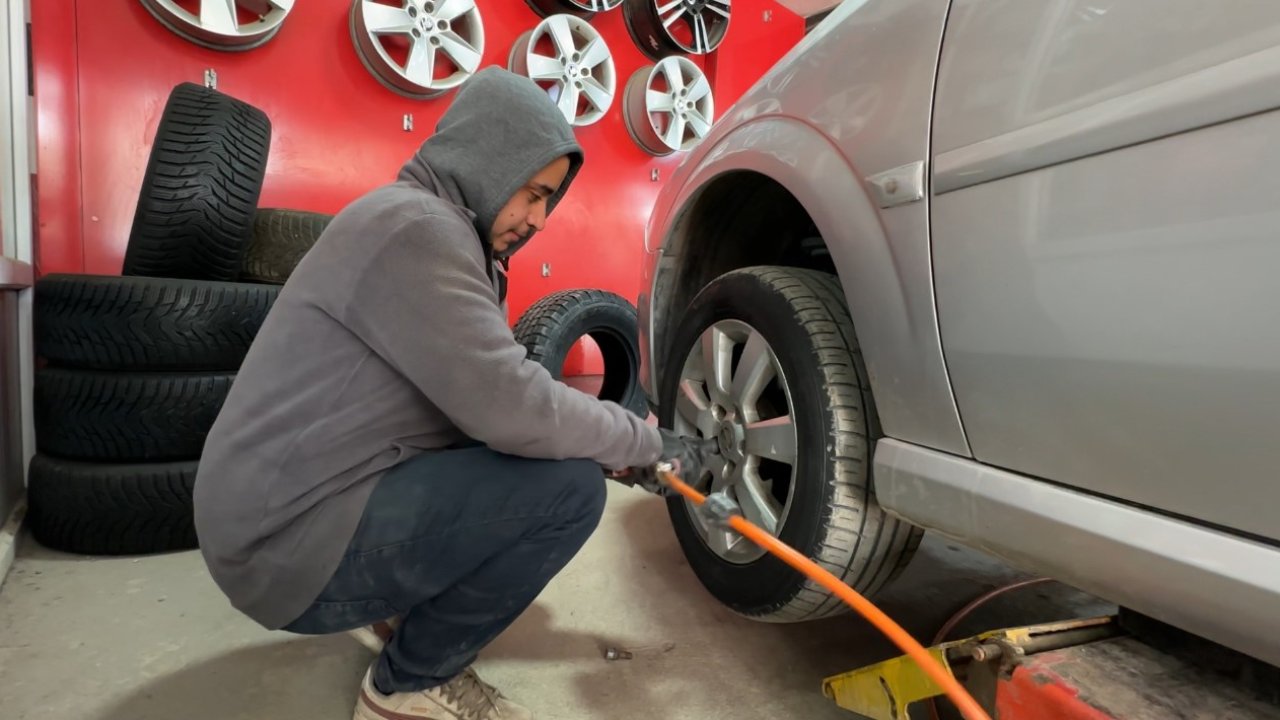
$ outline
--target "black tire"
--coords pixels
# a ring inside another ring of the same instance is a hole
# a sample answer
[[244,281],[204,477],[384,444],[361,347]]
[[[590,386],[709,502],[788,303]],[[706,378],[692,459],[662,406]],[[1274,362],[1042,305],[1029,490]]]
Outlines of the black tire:
[[638,379],[639,365],[638,326],[636,307],[618,295],[600,290],[567,290],[550,294],[530,306],[521,317],[514,328],[515,339],[527,348],[529,359],[542,364],[559,380],[562,376],[563,364],[569,351],[580,338],[590,336],[600,348],[604,363],[603,385],[598,395],[601,399],[614,402],[644,418],[649,414],[646,398]]
[[245,251],[251,238],[253,218],[259,200],[267,164],[272,123],[261,110],[215,90],[191,83],[177,85],[169,96],[155,136],[140,192],[123,266],[123,275],[234,281],[239,275]]
[[36,372],[34,392],[34,410],[37,446],[41,453],[65,459],[102,462],[157,462],[199,459],[207,435],[225,400],[234,379],[234,373],[123,373],[53,369],[43,369]]
[[282,209],[260,209],[254,218],[253,237],[246,253],[241,279],[251,282],[275,284],[284,284],[303,257],[310,250],[331,221],[334,216],[324,214]]
[[34,318],[36,353],[55,365],[88,369],[115,370],[210,371],[237,370],[279,291],[276,286],[152,278],[72,275],[49,275],[35,283]]
[[[773,350],[790,392],[790,413],[797,443],[790,511],[783,519],[777,536],[806,556],[815,560],[865,595],[873,595],[904,568],[920,541],[922,531],[887,515],[875,501],[871,472],[872,450],[881,430],[841,285],[835,276],[815,271],[781,267],[758,267],[730,272],[707,285],[690,304],[673,336],[672,349],[661,384],[660,424],[674,427],[675,403],[685,363],[705,329],[723,320],[739,320],[758,332]],[[676,534],[695,574],[714,597],[741,615],[776,622],[795,622],[823,618],[848,611],[840,601],[769,554],[745,563],[729,562],[711,550],[696,529],[686,501],[674,497],[667,502]]]
[[30,461],[27,523],[35,540],[48,548],[71,553],[99,555],[132,555],[192,549],[198,546],[193,517],[192,493],[197,467],[197,462],[126,465],[87,464],[37,455]]

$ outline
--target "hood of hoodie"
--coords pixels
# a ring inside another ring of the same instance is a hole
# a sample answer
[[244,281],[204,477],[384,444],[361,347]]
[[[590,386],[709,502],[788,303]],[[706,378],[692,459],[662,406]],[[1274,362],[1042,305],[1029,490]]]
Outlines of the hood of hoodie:
[[[547,93],[531,80],[493,65],[478,72],[463,84],[434,132],[402,168],[399,179],[414,181],[469,210],[482,242],[490,250],[490,233],[501,209],[537,172],[559,157],[569,156],[571,166],[560,188],[547,201],[547,216],[551,214],[575,178],[583,162],[583,152],[567,122]],[[533,233],[512,244],[500,257],[508,257],[528,242]]]

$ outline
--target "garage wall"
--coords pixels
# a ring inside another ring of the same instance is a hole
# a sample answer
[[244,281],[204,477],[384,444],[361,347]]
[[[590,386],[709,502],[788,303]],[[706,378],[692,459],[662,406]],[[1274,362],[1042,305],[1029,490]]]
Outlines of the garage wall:
[[[219,89],[263,108],[274,122],[273,142],[261,206],[334,212],[365,191],[387,181],[427,135],[453,95],[425,101],[405,99],[384,88],[362,66],[353,48],[348,24],[349,0],[298,1],[279,34],[263,48],[237,54],[196,47],[162,27],[137,0],[61,0],[35,3],[32,10],[39,148],[37,274],[60,272],[118,274],[152,137],[170,88],[183,81],[204,82],[206,68],[215,70]],[[577,132],[589,158],[582,175],[544,233],[514,260],[511,273],[512,322],[532,302],[551,291],[575,287],[600,287],[636,299],[644,229],[656,193],[681,156],[654,158],[641,151],[628,136],[622,116],[622,89],[634,71],[651,63],[635,48],[620,9],[596,15],[592,22],[609,44],[617,64],[618,92],[608,117]],[[712,77],[718,116],[804,35],[803,20],[769,0],[736,4],[729,33],[717,56],[697,59]],[[520,0],[479,0],[486,36],[483,64],[505,65],[513,42],[541,19]],[[414,131],[403,131],[404,115],[413,115]]]

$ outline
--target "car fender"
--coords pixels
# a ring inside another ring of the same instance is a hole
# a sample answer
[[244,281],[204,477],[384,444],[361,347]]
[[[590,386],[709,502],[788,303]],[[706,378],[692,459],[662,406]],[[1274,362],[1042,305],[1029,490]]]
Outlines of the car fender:
[[835,142],[816,128],[797,119],[766,113],[776,111],[776,101],[765,100],[753,118],[751,107],[739,109],[739,123],[699,150],[699,156],[682,165],[659,200],[651,223],[649,240],[659,256],[647,263],[647,291],[651,294],[653,311],[646,313],[646,386],[657,388],[654,354],[666,341],[655,320],[680,312],[672,307],[671,277],[695,236],[680,231],[680,217],[711,182],[729,172],[748,171],[765,175],[788,190],[807,211],[826,242],[836,266],[857,331],[882,426],[886,435],[952,452],[969,454],[945,371],[934,311],[931,273],[928,266],[927,230],[923,238],[924,268],[919,267],[917,254],[908,257],[892,244],[880,210],[872,201],[860,172],[848,162]]

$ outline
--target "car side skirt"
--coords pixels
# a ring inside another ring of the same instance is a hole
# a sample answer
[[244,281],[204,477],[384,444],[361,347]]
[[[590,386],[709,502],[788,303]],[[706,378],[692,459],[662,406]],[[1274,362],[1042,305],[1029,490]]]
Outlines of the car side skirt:
[[1280,665],[1280,626],[1274,622],[1276,608],[1280,608],[1280,550],[1273,545],[985,465],[972,460],[887,438],[877,444],[874,465],[875,489],[880,504],[894,515],[1031,571],[1042,573],[1122,606],[1128,607],[1266,662]]

